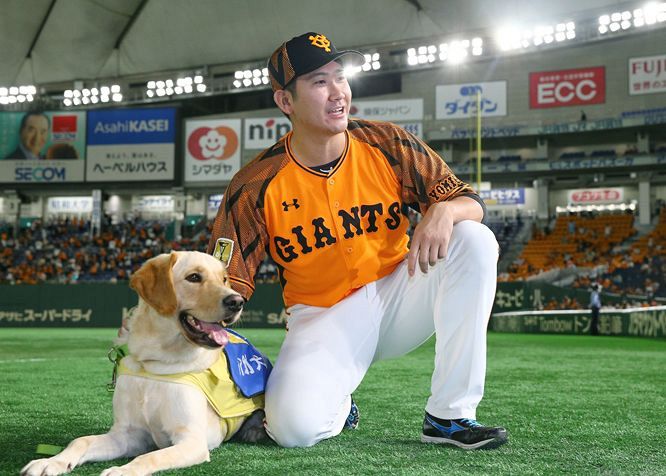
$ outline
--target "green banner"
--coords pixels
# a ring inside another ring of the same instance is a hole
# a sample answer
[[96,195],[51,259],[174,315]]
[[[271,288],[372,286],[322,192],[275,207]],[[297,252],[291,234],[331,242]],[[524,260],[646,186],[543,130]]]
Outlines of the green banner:
[[[566,297],[576,300],[580,307],[589,308],[590,291],[579,288],[564,288],[540,282],[502,282],[498,284],[494,303],[493,312],[501,312],[523,310],[545,309],[552,300],[560,304]],[[602,293],[601,299],[604,305],[619,303],[623,300],[620,296]],[[637,298],[633,300],[646,300]]]
[[[104,283],[83,283],[72,285],[44,284],[38,285],[0,285],[0,327],[118,327],[131,308],[138,303],[138,295],[125,282],[116,284]],[[251,301],[247,304],[238,327],[285,327],[285,315],[280,285],[275,284],[258,284]]]
[[[493,314],[488,328],[496,332],[525,333],[574,334],[590,334],[591,320],[591,312],[586,310],[576,311],[528,311],[501,313]],[[600,335],[615,336],[666,337],[666,305],[657,307],[616,310],[601,310],[599,318],[599,331]]]
[[[127,282],[114,284],[106,283],[64,285],[52,284],[30,285],[0,285],[0,327],[119,327],[123,317],[139,302],[136,293],[130,289]],[[582,307],[587,307],[589,302],[589,292],[578,289],[566,289],[544,284],[522,283],[500,283],[496,295],[491,329],[503,332],[539,332],[582,333],[589,332],[589,311],[552,311],[518,312],[544,305],[552,299],[561,300],[566,296],[575,297]],[[252,298],[246,305],[237,328],[285,327],[286,316],[279,284],[258,284]],[[662,335],[664,314],[645,314],[639,310],[634,312],[618,311],[602,311],[600,327],[609,329],[606,335]],[[603,296],[601,301],[605,304],[620,300],[618,296]],[[494,318],[504,315],[506,310],[512,312],[509,317]]]

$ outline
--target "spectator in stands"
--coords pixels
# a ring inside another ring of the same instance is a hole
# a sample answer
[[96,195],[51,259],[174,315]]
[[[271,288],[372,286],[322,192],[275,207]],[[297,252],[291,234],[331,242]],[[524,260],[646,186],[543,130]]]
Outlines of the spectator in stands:
[[600,296],[601,286],[597,283],[593,283],[591,286],[590,302],[591,316],[591,322],[590,331],[592,335],[598,335],[599,333],[598,327],[599,319],[599,312],[601,308],[601,301]]
[[42,150],[46,142],[50,125],[48,117],[42,112],[34,111],[25,114],[21,120],[19,132],[19,143],[16,149],[5,157],[5,159],[14,160],[24,160],[45,159]]

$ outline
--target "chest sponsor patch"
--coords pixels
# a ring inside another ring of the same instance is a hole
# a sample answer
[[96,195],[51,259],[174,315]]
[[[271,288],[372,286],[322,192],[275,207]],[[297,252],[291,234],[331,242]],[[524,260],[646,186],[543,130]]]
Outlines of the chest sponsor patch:
[[213,257],[223,262],[225,266],[229,266],[233,251],[234,247],[234,241],[226,238],[218,238],[213,253]]

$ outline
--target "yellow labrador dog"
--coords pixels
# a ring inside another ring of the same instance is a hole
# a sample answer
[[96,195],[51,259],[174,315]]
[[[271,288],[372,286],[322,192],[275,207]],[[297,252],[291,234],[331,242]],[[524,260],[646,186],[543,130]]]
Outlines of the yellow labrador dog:
[[[130,285],[139,295],[139,302],[117,343],[127,343],[129,355],[122,360],[113,400],[114,424],[107,434],[82,437],[74,440],[59,454],[50,458],[33,460],[22,469],[21,474],[30,476],[63,474],[84,463],[138,456],[126,465],[106,469],[101,475],[145,475],[172,468],[185,467],[209,461],[209,451],[232,437],[245,441],[258,441],[266,438],[263,426],[263,394],[247,397],[241,394],[224,373],[227,358],[221,350],[237,337],[224,328],[239,318],[244,302],[243,298],[230,288],[224,263],[209,255],[198,252],[171,252],[148,260],[131,278]],[[207,393],[183,380],[194,375],[197,379],[206,374],[215,384],[226,381],[222,403],[212,402]],[[219,414],[228,401],[233,402],[227,416]],[[253,355],[252,362],[261,364],[261,358]],[[221,362],[224,368],[215,370],[215,364]],[[255,373],[251,365],[245,371]]]

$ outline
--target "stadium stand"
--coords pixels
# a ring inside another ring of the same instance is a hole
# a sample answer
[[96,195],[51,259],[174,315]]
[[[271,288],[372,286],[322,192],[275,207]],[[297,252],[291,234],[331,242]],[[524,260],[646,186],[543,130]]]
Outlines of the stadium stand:
[[585,158],[586,156],[585,152],[579,151],[575,152],[569,152],[563,153],[560,155],[560,159],[574,159]]
[[[634,215],[629,213],[615,214],[574,214],[558,216],[551,229],[535,230],[533,238],[526,244],[520,256],[509,268],[509,272],[501,275],[499,280],[508,281],[524,280],[554,269],[576,269],[581,271],[572,284],[575,288],[587,288],[593,282],[599,282],[605,291],[622,295],[642,296],[648,299],[641,304],[653,302],[654,298],[666,296],[666,207],[662,207],[659,214],[659,222],[652,231],[636,238],[637,230],[633,227]],[[569,303],[558,308],[568,308]]]
[[[128,221],[115,225],[107,224],[103,232],[90,237],[90,221],[75,219],[66,219],[44,223],[35,220],[30,227],[19,229],[16,239],[12,235],[12,230],[7,226],[0,231],[0,284],[27,284],[50,283],[69,284],[91,282],[115,282],[128,280],[132,273],[146,260],[161,253],[182,250],[206,252],[210,223],[191,236],[172,241],[167,238],[168,221]],[[268,257],[258,271],[258,282],[275,282],[277,278],[277,266]]]

